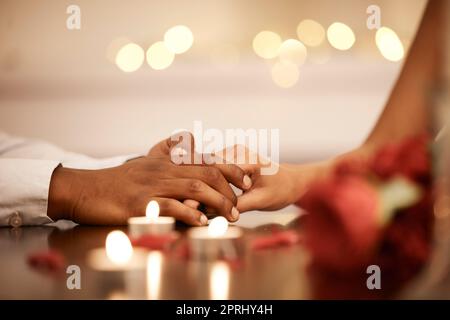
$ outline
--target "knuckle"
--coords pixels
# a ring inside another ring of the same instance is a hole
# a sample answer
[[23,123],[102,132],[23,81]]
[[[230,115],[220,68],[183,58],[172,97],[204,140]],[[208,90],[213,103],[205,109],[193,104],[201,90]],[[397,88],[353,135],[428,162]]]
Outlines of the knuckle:
[[234,195],[234,192],[233,192],[231,200],[232,203],[235,207],[237,204],[238,199],[235,193]]
[[207,178],[212,180],[216,180],[220,179],[222,175],[219,169],[215,167],[205,167],[205,171],[204,172]]
[[199,180],[191,180],[189,183],[189,190],[192,192],[201,192],[203,189],[203,183]]
[[231,169],[230,169],[233,176],[234,177],[240,181],[242,181],[244,174],[243,170],[236,165],[231,165]]
[[231,201],[224,196],[222,196],[221,199],[221,207],[227,212],[231,212],[231,210],[233,205]]
[[196,225],[197,223],[200,219],[200,213],[194,212],[188,209],[186,209],[186,216],[190,218],[187,219],[189,219],[188,223],[190,223],[192,225]]

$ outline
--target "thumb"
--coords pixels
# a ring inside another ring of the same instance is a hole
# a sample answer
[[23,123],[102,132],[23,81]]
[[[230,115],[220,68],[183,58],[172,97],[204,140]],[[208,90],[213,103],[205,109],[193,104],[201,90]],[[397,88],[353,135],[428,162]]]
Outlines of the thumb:
[[161,141],[150,149],[148,156],[156,156],[154,157],[163,156],[171,156],[171,150],[175,148],[180,148],[184,150],[189,154],[191,154],[195,148],[195,144],[194,137],[190,132],[185,131],[181,131],[172,135],[166,139]]

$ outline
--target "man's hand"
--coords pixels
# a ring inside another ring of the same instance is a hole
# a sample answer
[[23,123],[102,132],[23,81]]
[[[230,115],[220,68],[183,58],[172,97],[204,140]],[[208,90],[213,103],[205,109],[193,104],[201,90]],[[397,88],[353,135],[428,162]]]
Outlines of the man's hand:
[[[184,137],[190,140],[184,145],[188,148],[183,149],[189,156],[191,163],[196,159],[199,163],[203,163],[203,155],[196,153],[195,148],[195,143],[193,135],[188,132],[183,132],[176,135],[179,139],[174,136],[163,140],[151,148],[147,156],[152,157],[164,157],[171,160],[171,151],[178,146]],[[210,166],[218,169],[225,179],[236,187],[244,191],[250,189],[252,185],[252,180],[240,167],[234,164],[215,164]],[[198,201],[191,199],[187,199],[182,202],[188,206],[195,209],[199,208],[200,204]],[[216,213],[215,208],[207,207],[206,209],[208,213]],[[226,194],[234,193],[230,187]]]
[[208,222],[206,216],[201,212],[182,203],[187,199],[202,203],[211,208],[230,221],[236,221],[240,214],[235,207],[237,200],[227,181],[243,181],[244,174],[242,170],[236,167],[230,168],[226,172],[227,180],[219,169],[213,166],[175,165],[167,158],[156,158],[148,156],[130,161],[120,166],[112,168],[99,170],[81,170],[59,167],[54,171],[50,185],[48,208],[48,216],[54,220],[69,219],[78,223],[100,225],[119,225],[126,224],[129,217],[144,215],[147,203],[151,200],[156,200],[160,206],[161,215],[168,215],[191,225],[204,225]]

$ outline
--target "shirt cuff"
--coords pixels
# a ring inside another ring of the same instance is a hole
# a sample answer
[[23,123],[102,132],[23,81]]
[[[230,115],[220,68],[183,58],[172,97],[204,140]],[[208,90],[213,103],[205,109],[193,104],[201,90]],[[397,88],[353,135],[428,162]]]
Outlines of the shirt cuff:
[[49,187],[52,174],[55,169],[60,163],[57,161],[46,160],[24,159],[5,158],[0,160],[0,226],[39,225],[54,222],[47,215]]

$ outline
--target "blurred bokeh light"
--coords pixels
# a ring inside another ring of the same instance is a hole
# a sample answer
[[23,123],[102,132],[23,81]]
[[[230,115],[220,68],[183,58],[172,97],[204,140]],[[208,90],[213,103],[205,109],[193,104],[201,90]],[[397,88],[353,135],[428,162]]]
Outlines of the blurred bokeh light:
[[335,22],[328,27],[327,33],[327,37],[330,44],[336,49],[344,51],[350,49],[354,44],[356,39],[353,31],[350,27],[343,23],[339,22]]
[[321,24],[315,21],[310,19],[302,20],[297,27],[297,35],[301,42],[308,46],[314,47],[318,46],[322,44],[325,38],[325,30]]
[[261,57],[265,59],[271,59],[277,57],[279,53],[280,46],[282,42],[281,37],[277,33],[270,31],[263,31],[258,33],[253,40],[253,48],[256,54]]
[[194,37],[192,31],[186,26],[182,25],[178,25],[173,27],[166,31],[164,38],[164,42],[166,46],[172,53],[176,54],[180,54],[185,52],[189,50],[192,46],[194,41]]
[[144,60],[144,50],[138,45],[134,43],[129,43],[120,48],[115,58],[115,63],[122,71],[127,72],[133,72],[140,68]]
[[147,61],[150,67],[156,70],[162,70],[167,68],[173,63],[174,59],[174,53],[168,49],[164,42],[159,41],[150,46],[150,47],[147,51],[146,55]]
[[280,47],[279,54],[280,60],[283,62],[289,62],[297,65],[301,65],[305,62],[307,55],[307,50],[305,46],[299,41],[295,39],[288,39],[283,42]]
[[297,65],[293,63],[289,62],[280,62],[275,63],[272,67],[271,73],[273,82],[278,86],[282,88],[289,88],[294,86],[298,82],[299,76],[299,69]]
[[405,51],[403,45],[401,41],[395,32],[391,29],[387,27],[383,27],[378,29],[376,33],[375,40],[376,38],[376,44],[380,52],[387,60],[395,62],[403,59]]

